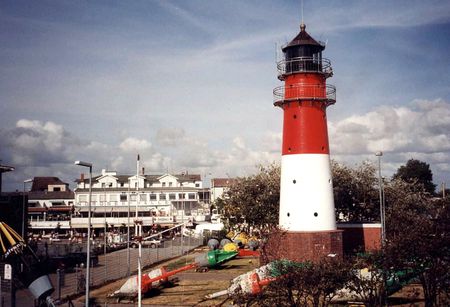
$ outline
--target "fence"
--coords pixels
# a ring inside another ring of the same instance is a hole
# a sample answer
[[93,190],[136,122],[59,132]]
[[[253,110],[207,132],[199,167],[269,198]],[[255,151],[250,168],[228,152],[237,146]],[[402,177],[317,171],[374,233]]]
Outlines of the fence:
[[[138,248],[130,248],[126,248],[105,254],[98,255],[98,265],[91,265],[90,276],[90,286],[93,287],[99,286],[118,279],[137,274],[138,256]],[[188,251],[203,244],[203,238],[177,237],[172,240],[163,241],[159,247],[153,248],[149,246],[142,247],[141,260],[141,264],[143,269],[156,263],[182,255]],[[72,272],[68,272],[58,271],[57,274],[52,274],[56,280],[54,284],[56,288],[54,298],[59,299],[64,298],[71,295],[84,293],[85,289],[85,268],[77,266]]]

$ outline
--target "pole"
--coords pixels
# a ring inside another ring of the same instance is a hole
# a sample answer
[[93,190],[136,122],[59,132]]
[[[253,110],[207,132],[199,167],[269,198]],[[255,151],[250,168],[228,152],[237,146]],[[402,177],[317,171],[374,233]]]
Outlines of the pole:
[[381,158],[383,154],[381,151],[380,151],[375,154],[378,158],[378,173],[379,189],[380,209],[380,213],[381,233],[381,243],[384,248],[385,242],[385,215],[383,195],[383,186],[381,174]]
[[22,212],[22,224],[21,235],[23,239],[24,240],[25,240],[24,236],[25,220],[25,184],[26,182],[24,180],[23,185],[23,195]]
[[85,306],[89,306],[89,302],[90,274],[90,249],[91,227],[91,208],[92,186],[92,165],[90,165],[89,168],[89,186],[88,207],[88,224],[87,243],[87,247],[86,268],[86,289]]
[[106,197],[106,188],[104,191],[104,252],[105,270],[105,283],[107,279],[107,256],[106,258],[107,250],[107,228],[106,209],[106,204],[107,206]]
[[33,179],[28,179],[23,181],[23,193],[22,212],[22,224],[21,235],[24,241],[25,241],[25,222],[27,222],[28,215],[26,214],[26,210],[27,208],[25,199],[26,189],[26,183],[33,182]]
[[140,161],[140,157],[138,154],[137,158],[136,179],[136,231],[138,238],[139,236],[138,251],[138,306],[141,307],[142,305],[142,278],[141,273],[142,275],[141,268],[142,246],[141,242],[142,238],[142,222],[139,218],[138,215],[139,197],[140,199],[139,190],[139,171]]
[[128,180],[128,193],[127,197],[128,205],[127,227],[127,276],[129,277],[131,272],[130,271],[130,180]]

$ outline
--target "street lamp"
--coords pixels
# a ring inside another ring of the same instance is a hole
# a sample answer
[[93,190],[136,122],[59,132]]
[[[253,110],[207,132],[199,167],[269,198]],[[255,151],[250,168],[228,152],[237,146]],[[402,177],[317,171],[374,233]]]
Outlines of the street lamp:
[[89,169],[89,185],[88,208],[88,221],[87,236],[86,269],[86,277],[85,288],[86,292],[85,297],[85,306],[89,307],[89,298],[90,264],[90,246],[91,224],[91,206],[92,184],[92,163],[85,162],[81,161],[75,161],[74,165],[77,165],[90,168]]
[[379,188],[380,208],[380,212],[381,232],[381,240],[382,246],[384,246],[386,238],[385,229],[385,208],[383,194],[383,186],[381,174],[381,158],[383,155],[383,151],[379,151],[374,154],[378,157],[378,172]]
[[21,235],[24,241],[25,241],[25,221],[26,221],[28,216],[25,213],[26,206],[25,203],[26,184],[27,183],[33,182],[33,179],[27,179],[23,181],[23,195],[22,214],[22,224]]

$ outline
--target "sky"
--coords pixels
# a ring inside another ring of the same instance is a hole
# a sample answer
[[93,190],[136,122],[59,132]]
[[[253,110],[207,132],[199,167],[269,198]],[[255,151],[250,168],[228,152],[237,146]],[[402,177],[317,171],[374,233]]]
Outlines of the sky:
[[[273,89],[283,84],[277,79],[276,61],[280,59],[280,47],[298,34],[302,15],[300,1],[181,0],[177,1],[10,1],[0,1],[0,164],[14,166],[16,171],[3,174],[3,191],[23,189],[23,180],[37,176],[56,176],[73,186],[74,180],[87,170],[74,165],[75,159],[93,163],[94,176],[104,169],[115,170],[120,174],[136,173],[136,155],[140,155],[146,174],[181,173],[200,174],[207,182],[214,177],[245,176],[257,172],[257,165],[281,161],[282,109],[273,106]],[[352,167],[367,161],[377,163],[376,151],[382,151],[382,174],[387,178],[410,159],[418,159],[430,165],[436,185],[450,180],[450,1],[394,1],[320,1],[304,0],[303,14],[307,32],[316,39],[327,43],[323,56],[331,60],[334,76],[326,81],[337,87],[337,103],[327,109],[331,158]]]

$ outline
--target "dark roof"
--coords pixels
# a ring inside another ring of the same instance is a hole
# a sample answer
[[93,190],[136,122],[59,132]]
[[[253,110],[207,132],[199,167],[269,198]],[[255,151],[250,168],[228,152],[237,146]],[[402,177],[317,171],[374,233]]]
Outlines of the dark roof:
[[57,177],[34,177],[32,186],[31,191],[43,191],[48,190],[48,186],[51,185],[64,185],[68,186],[68,184],[63,182]]
[[320,47],[322,51],[325,47],[322,44],[318,42],[307,33],[305,29],[306,29],[306,25],[301,23],[300,27],[300,31],[299,33],[292,41],[282,48],[283,51],[290,47],[296,46],[307,45],[311,45]]
[[214,178],[210,180],[212,181],[212,187],[229,187],[237,180],[233,178]]
[[69,190],[70,191],[54,191],[50,192],[46,191],[29,191],[28,196],[29,200],[39,200],[60,199],[74,199],[74,192]]

